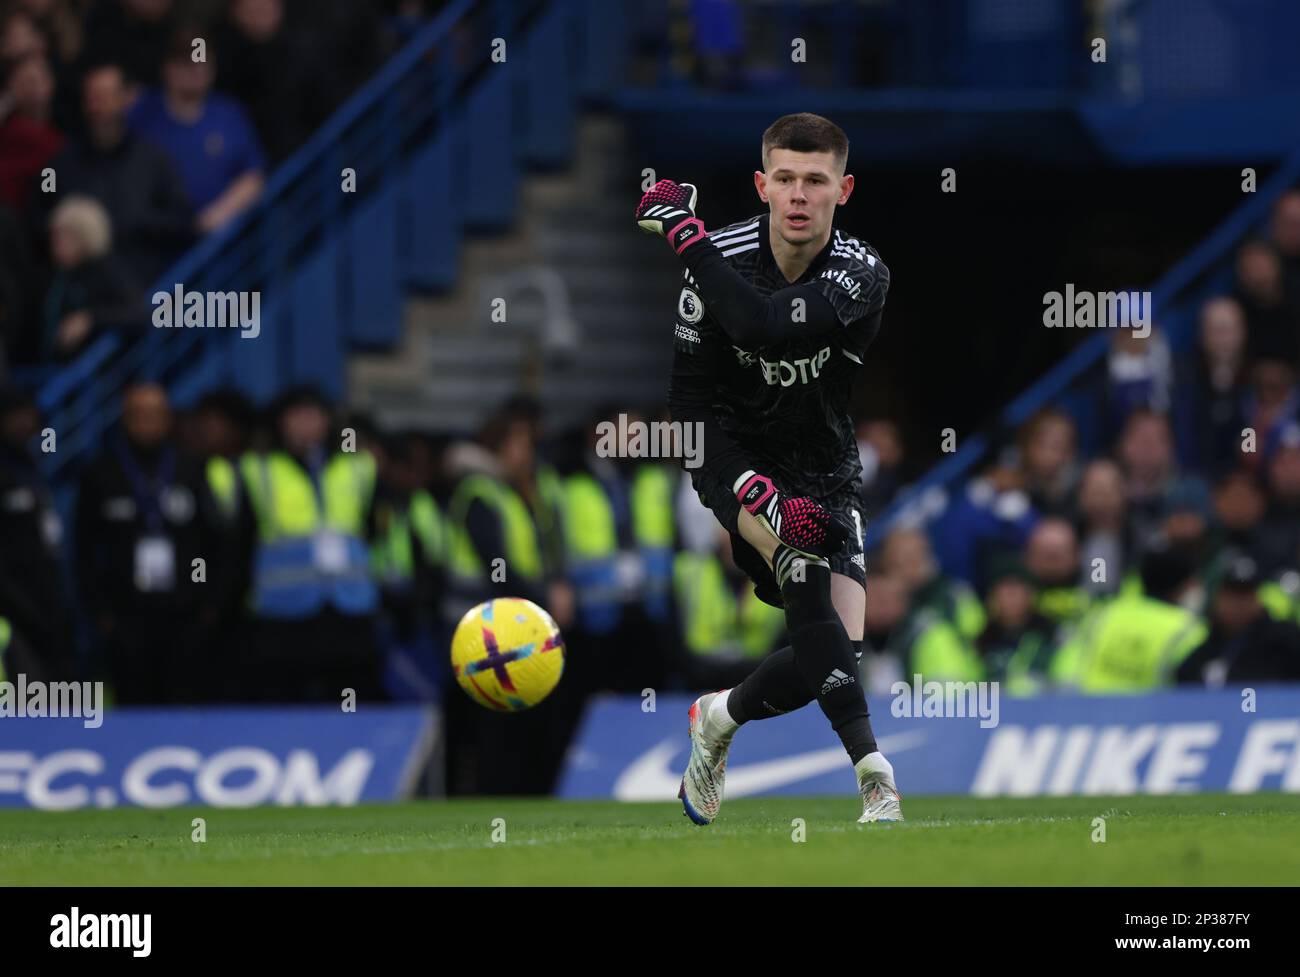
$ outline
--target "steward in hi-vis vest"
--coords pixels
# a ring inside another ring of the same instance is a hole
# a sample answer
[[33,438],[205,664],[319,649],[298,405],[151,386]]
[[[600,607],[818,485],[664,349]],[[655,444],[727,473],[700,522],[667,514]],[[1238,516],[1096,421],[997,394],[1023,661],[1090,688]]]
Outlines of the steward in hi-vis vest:
[[675,533],[674,506],[679,467],[672,458],[648,457],[651,445],[645,437],[637,448],[630,432],[650,430],[641,415],[608,409],[595,414],[587,427],[585,449],[578,464],[564,473],[564,529],[567,572],[576,592],[575,640],[590,647],[601,667],[599,685],[631,693],[662,685],[670,668],[670,650],[674,647],[673,592]]
[[446,668],[445,656],[436,645],[435,636],[440,635],[439,603],[445,584],[447,533],[441,509],[419,477],[412,450],[413,435],[397,435],[378,440],[374,449],[380,472],[376,501],[372,509],[371,560],[382,601],[380,636],[385,658],[385,685],[395,699],[437,700]]
[[1208,634],[1202,618],[1178,604],[1195,582],[1195,563],[1188,551],[1172,547],[1152,551],[1143,558],[1141,571],[1144,594],[1122,592],[1119,596],[1096,603],[1076,626],[1054,657],[1050,670],[1054,684],[1088,693],[1117,693],[1149,691],[1172,683],[1176,670]]
[[444,615],[453,625],[479,603],[499,597],[524,597],[550,612],[565,637],[565,667],[559,685],[544,702],[524,712],[503,715],[480,708],[456,688],[444,698],[448,743],[448,787],[450,791],[496,794],[547,794],[553,789],[587,690],[571,644],[572,594],[567,582],[557,576],[539,525],[534,428],[527,419],[502,409],[488,419],[476,441],[455,444],[446,452],[444,467],[452,484],[444,508],[448,550]]
[[743,680],[761,659],[779,648],[786,629],[784,611],[758,599],[748,578],[736,568],[731,558],[729,536],[721,535],[719,545],[710,550],[684,550],[676,554],[673,568],[675,601],[682,642],[687,654],[687,681],[693,687],[733,686]]
[[375,626],[380,594],[372,571],[368,535],[376,486],[376,467],[372,455],[356,448],[354,432],[340,429],[332,422],[328,402],[314,390],[302,387],[283,396],[275,412],[275,443],[266,451],[249,451],[239,461],[240,481],[248,500],[252,545],[249,605],[254,622],[252,667],[263,673],[265,695],[281,701],[324,700],[339,702],[344,688],[354,689],[360,698],[381,698]]
[[1049,668],[1059,642],[1060,625],[1040,610],[1034,577],[1017,559],[1005,559],[997,562],[990,571],[986,610],[989,623],[975,643],[989,681],[998,681],[1005,693],[1012,695],[1031,695],[1044,690],[1050,685]]

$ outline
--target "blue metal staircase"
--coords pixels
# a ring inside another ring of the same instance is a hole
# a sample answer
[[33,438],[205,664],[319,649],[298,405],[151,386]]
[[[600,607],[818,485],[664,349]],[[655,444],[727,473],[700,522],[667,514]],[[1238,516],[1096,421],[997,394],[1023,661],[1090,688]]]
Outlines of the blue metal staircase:
[[[230,384],[262,403],[291,383],[313,382],[333,396],[342,395],[348,352],[389,348],[399,336],[402,308],[408,294],[445,290],[456,278],[463,234],[506,229],[517,217],[519,180],[525,168],[554,169],[569,164],[579,98],[600,99],[620,69],[621,5],[590,0],[517,2],[456,0],[417,35],[272,176],[259,204],[183,256],[151,290],[152,295],[181,285],[188,292],[258,292],[261,303],[257,338],[241,338],[236,329],[156,328],[134,344],[107,334],[42,387],[38,402],[58,436],[58,450],[46,456],[47,474],[54,477],[95,450],[117,416],[120,388],[132,378],[162,381],[182,407],[213,387]],[[356,189],[343,188],[350,174]]]

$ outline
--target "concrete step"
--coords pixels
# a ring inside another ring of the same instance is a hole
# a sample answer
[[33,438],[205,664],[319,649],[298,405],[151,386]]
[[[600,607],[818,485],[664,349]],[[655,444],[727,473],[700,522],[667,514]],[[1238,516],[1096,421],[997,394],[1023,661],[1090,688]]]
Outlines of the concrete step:
[[[380,422],[460,431],[476,428],[490,410],[521,389],[535,391],[545,404],[549,425],[582,421],[599,404],[638,407],[663,403],[672,353],[670,317],[681,279],[677,264],[662,243],[638,232],[629,215],[640,189],[641,167],[626,151],[624,125],[615,117],[590,113],[579,120],[574,166],[564,173],[531,174],[521,183],[521,220],[508,234],[468,239],[460,257],[460,272],[455,286],[443,295],[410,297],[405,311],[403,341],[392,353],[356,355],[349,362],[354,401],[372,411]],[[491,291],[514,272],[540,265],[550,267],[563,279],[579,343],[561,357],[545,347],[541,301],[523,296],[510,302],[508,323],[491,323]]]

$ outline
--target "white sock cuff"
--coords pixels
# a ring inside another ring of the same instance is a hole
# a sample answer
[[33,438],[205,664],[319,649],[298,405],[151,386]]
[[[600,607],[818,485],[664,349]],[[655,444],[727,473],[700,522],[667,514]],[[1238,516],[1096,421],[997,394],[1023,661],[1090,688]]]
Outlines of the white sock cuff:
[[740,726],[732,717],[727,708],[727,703],[732,690],[728,689],[720,693],[711,703],[708,712],[709,723],[720,733],[726,735],[734,732]]
[[893,774],[892,765],[881,752],[877,751],[862,758],[856,763],[854,768],[859,777],[869,771],[887,773],[892,780]]

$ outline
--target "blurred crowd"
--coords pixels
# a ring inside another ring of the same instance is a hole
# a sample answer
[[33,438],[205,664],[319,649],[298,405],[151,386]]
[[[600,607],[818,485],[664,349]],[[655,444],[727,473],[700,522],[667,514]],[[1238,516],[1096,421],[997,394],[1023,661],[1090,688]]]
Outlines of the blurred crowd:
[[[450,438],[409,431],[379,431],[366,417],[342,415],[314,388],[289,389],[264,412],[229,390],[211,393],[190,410],[174,411],[162,386],[134,381],[123,392],[121,420],[95,460],[75,475],[75,498],[61,506],[42,473],[43,424],[32,398],[12,390],[0,396],[0,661],[0,673],[39,679],[91,678],[107,681],[114,702],[123,705],[235,702],[441,701],[447,718],[449,788],[454,791],[548,791],[587,697],[602,690],[636,694],[736,681],[781,639],[783,612],[759,602],[731,563],[725,537],[694,500],[692,548],[683,548],[676,509],[685,497],[677,459],[630,459],[626,442],[611,448],[599,435],[615,408],[599,410],[585,428],[544,440],[538,404],[523,397],[500,407],[473,437]],[[472,606],[496,596],[523,596],[548,609],[563,630],[567,648],[565,680],[544,704],[523,715],[495,715],[470,702],[450,677],[449,642],[456,623]]]
[[[364,416],[342,414],[314,388],[293,388],[261,412],[231,390],[210,393],[191,409],[174,411],[160,385],[135,381],[122,392],[122,421],[75,480],[75,499],[60,505],[42,474],[43,422],[31,397],[9,387],[0,401],[0,670],[36,678],[104,678],[119,704],[418,700],[442,702],[446,718],[448,788],[454,792],[549,792],[590,695],[729,687],[785,641],[783,612],[760,601],[732,561],[728,536],[699,501],[677,459],[642,457],[620,438],[667,416],[603,405],[580,430],[549,431],[539,403],[522,396],[496,409],[472,438],[380,429]],[[1296,386],[1300,292],[1300,192],[1281,197],[1266,236],[1241,245],[1234,288],[1203,303],[1197,344],[1186,357],[1174,356],[1158,328],[1145,338],[1117,329],[1094,404],[1106,451],[1081,454],[1076,417],[1056,407],[1038,412],[969,482],[911,504],[869,556],[864,678],[871,691],[887,694],[895,681],[1000,681],[1009,695],[1061,690],[1105,693],[1300,680],[1300,399]],[[494,596],[523,596],[550,610],[566,638],[566,679],[542,706],[506,717],[477,707],[455,687],[447,661],[451,633],[465,611]],[[893,419],[866,416],[856,423],[867,528],[915,481],[923,466]]]
[[0,0],[0,381],[11,367],[32,367],[66,362],[104,332],[136,333],[148,327],[147,291],[188,245],[227,225],[258,200],[270,170],[298,148],[329,114],[439,4],[412,0],[366,3],[349,0]]
[[[549,431],[541,406],[522,396],[498,408],[472,437],[380,429],[307,388],[289,390],[264,411],[225,390],[177,412],[160,386],[135,381],[122,392],[122,420],[63,501],[42,474],[43,422],[31,396],[0,382],[0,675],[106,679],[117,703],[339,702],[344,689],[364,700],[441,701],[446,717],[449,790],[547,792],[590,695],[729,687],[785,641],[783,612],[760,601],[732,561],[728,537],[695,495],[677,460],[603,450],[598,426],[616,419],[666,421],[660,411],[604,405],[581,430]],[[1117,328],[1087,418],[1073,401],[1036,413],[967,482],[915,501],[883,540],[871,528],[932,461],[891,417],[861,417],[856,426],[869,545],[864,674],[871,691],[888,693],[895,680],[999,680],[1012,695],[1064,690],[1104,693],[1300,679],[1300,191],[1282,195],[1266,228],[1238,248],[1230,286],[1201,305],[1195,344],[1183,355],[1157,325],[1148,336]],[[144,289],[193,241],[226,225],[257,200],[269,169],[289,154],[435,3],[263,0],[6,0],[0,17],[0,366],[64,362],[103,332],[145,329]],[[551,611],[567,640],[566,680],[540,707],[508,718],[479,709],[454,687],[446,651],[457,620],[479,601],[522,595]]]
[[[1014,694],[1058,688],[1097,692],[1136,692],[1177,684],[1210,685],[1300,680],[1300,212],[1300,191],[1281,196],[1263,233],[1243,243],[1235,256],[1232,285],[1201,304],[1195,345],[1180,357],[1157,326],[1145,338],[1135,329],[1115,329],[1087,419],[1063,409],[1045,409],[1029,420],[985,469],[958,490],[921,506],[907,525],[890,534],[869,566],[867,626],[873,689],[919,674],[938,680],[998,679]],[[1079,448],[1080,420],[1090,424],[1102,449],[1086,455]]]

